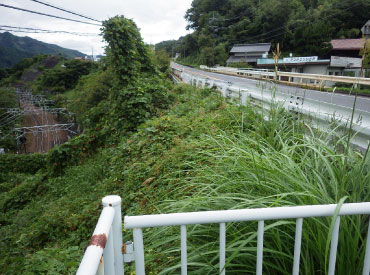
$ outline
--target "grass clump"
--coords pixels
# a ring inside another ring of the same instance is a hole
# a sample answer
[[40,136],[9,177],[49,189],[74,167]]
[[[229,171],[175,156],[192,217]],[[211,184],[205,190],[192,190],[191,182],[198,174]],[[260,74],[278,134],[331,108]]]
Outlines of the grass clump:
[[[241,107],[240,112],[235,118],[233,132],[217,128],[214,133],[207,133],[202,136],[198,148],[193,156],[193,160],[186,162],[186,169],[176,172],[169,176],[174,183],[171,195],[173,199],[164,201],[156,206],[161,213],[284,206],[311,205],[338,203],[342,197],[348,196],[347,202],[369,201],[370,165],[368,157],[351,149],[347,151],[336,148],[346,148],[346,139],[333,139],[334,132],[327,134],[317,133],[306,124],[290,114],[273,107],[268,120],[255,109]],[[292,270],[295,224],[294,219],[284,221],[266,221],[265,226],[264,251],[264,273],[269,274],[290,274]],[[340,274],[360,274],[363,264],[368,217],[359,216],[355,217],[342,217],[341,223],[336,271]],[[227,270],[228,274],[254,273],[256,262],[257,223],[227,223]],[[188,227],[188,270],[200,274],[214,274],[218,269],[218,225],[196,225]],[[326,249],[331,218],[304,219],[302,243],[301,274],[325,274]],[[179,273],[180,258],[179,230],[173,228],[151,229],[147,239],[148,249],[154,251],[147,256],[149,261],[158,261],[163,257],[171,260],[156,271],[165,274]],[[183,176],[177,177],[180,172]]]

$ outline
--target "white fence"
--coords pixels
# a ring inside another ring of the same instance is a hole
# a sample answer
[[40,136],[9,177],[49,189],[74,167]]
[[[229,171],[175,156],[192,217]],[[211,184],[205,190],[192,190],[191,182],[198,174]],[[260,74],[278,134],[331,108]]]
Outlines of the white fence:
[[294,81],[297,85],[304,84],[308,84],[313,86],[324,87],[326,82],[331,83],[342,83],[351,84],[370,85],[370,78],[357,77],[343,76],[325,75],[313,74],[300,73],[277,71],[278,72],[264,70],[254,69],[242,69],[227,67],[209,67],[203,66],[202,69],[213,72],[218,72],[227,74],[243,76],[256,79],[273,79],[277,78],[278,81],[294,83]]
[[[173,73],[184,82],[199,87],[215,87],[222,92],[223,96],[237,100],[241,105],[246,105],[249,100],[252,104],[256,104],[264,108],[268,109],[273,102],[278,102],[288,111],[299,113],[310,120],[314,126],[322,130],[326,130],[331,122],[336,121],[338,130],[347,128],[351,125],[354,135],[351,139],[351,143],[359,148],[363,151],[367,149],[370,138],[370,112],[360,109],[356,106],[352,116],[353,104],[351,107],[340,104],[339,101],[343,98],[348,101],[354,101],[354,97],[350,97],[345,95],[335,95],[335,98],[332,93],[320,93],[321,98],[315,97],[317,95],[311,95],[301,88],[295,91],[279,89],[270,83],[262,81],[255,81],[250,84],[244,84],[215,80],[191,71],[186,71],[177,67],[172,67]],[[363,106],[370,104],[370,99],[363,99]],[[321,99],[325,96],[325,100]]]
[[[294,249],[294,258],[292,264],[292,275],[299,275],[301,243],[303,220],[307,218],[334,216],[336,211],[334,230],[332,231],[328,270],[329,275],[335,275],[336,259],[341,216],[352,215],[370,215],[370,202],[350,203],[340,206],[335,204],[327,205],[320,205],[250,209],[194,212],[138,216],[125,216],[124,221],[125,229],[133,229],[134,248],[132,254],[125,251],[124,257],[133,255],[132,259],[135,263],[136,275],[145,275],[143,229],[150,227],[173,226],[180,226],[181,252],[181,275],[187,275],[187,225],[219,223],[219,270],[221,275],[226,273],[225,259],[226,245],[226,223],[233,222],[243,222],[258,221],[257,238],[257,251],[256,274],[261,275],[263,271],[263,239],[265,228],[264,223],[268,220],[296,219],[296,227]],[[100,274],[113,275],[124,274],[121,248],[122,242],[121,234],[120,205],[120,198],[116,196],[103,197],[104,208],[100,217],[92,238],[86,251],[77,273],[87,275]],[[370,225],[368,229],[362,275],[370,275]],[[100,241],[101,237],[101,233],[107,235],[107,242]],[[101,258],[104,248],[104,259]]]

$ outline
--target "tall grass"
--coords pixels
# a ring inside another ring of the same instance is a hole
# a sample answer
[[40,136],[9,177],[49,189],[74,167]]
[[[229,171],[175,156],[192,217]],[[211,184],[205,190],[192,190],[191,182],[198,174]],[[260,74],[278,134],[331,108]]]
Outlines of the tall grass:
[[[346,137],[339,136],[334,132],[324,133],[311,129],[309,125],[277,107],[268,112],[269,120],[265,120],[266,113],[261,114],[252,108],[241,107],[244,113],[239,117],[234,117],[236,125],[232,131],[218,130],[216,134],[204,135],[195,156],[184,165],[188,168],[180,174],[187,175],[179,179],[177,170],[173,177],[172,200],[167,200],[157,206],[161,213],[226,209],[232,209],[338,203],[343,197],[348,196],[347,202],[369,201],[370,162],[368,157],[347,146]],[[293,262],[295,220],[265,221],[264,252],[264,274],[291,274]],[[257,222],[236,222],[227,224],[226,274],[254,274],[256,262]],[[363,262],[368,218],[363,216],[342,217],[341,222],[336,270],[338,274],[360,274]],[[218,225],[188,225],[188,269],[191,274],[218,274]],[[301,274],[326,274],[326,248],[331,239],[328,234],[332,218],[311,218],[304,220],[301,255]],[[167,228],[151,229],[146,233],[147,260],[153,262],[152,269],[163,274],[178,274],[180,269],[180,239],[179,228]]]

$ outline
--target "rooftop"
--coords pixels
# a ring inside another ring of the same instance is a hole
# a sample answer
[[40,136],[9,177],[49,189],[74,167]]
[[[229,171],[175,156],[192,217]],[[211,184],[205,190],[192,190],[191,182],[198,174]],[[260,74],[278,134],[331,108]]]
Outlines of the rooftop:
[[254,44],[235,44],[231,50],[230,53],[238,53],[257,52],[269,52],[271,47],[271,43],[256,43]]
[[363,48],[364,44],[364,40],[360,38],[361,39],[337,39],[331,40],[331,45],[332,43],[333,50],[360,50]]

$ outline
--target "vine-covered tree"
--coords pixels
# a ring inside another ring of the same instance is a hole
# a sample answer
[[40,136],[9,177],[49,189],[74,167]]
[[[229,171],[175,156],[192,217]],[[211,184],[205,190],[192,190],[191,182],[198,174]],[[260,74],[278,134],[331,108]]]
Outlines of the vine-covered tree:
[[107,41],[108,45],[106,51],[110,65],[115,73],[116,78],[111,92],[109,106],[105,106],[110,113],[107,117],[108,121],[103,122],[105,127],[115,134],[119,135],[118,129],[129,131],[135,130],[137,126],[155,113],[157,109],[165,106],[168,102],[167,90],[165,89],[166,83],[160,74],[151,57],[149,47],[145,45],[141,36],[138,28],[134,21],[123,16],[116,16],[103,22],[103,38]]

